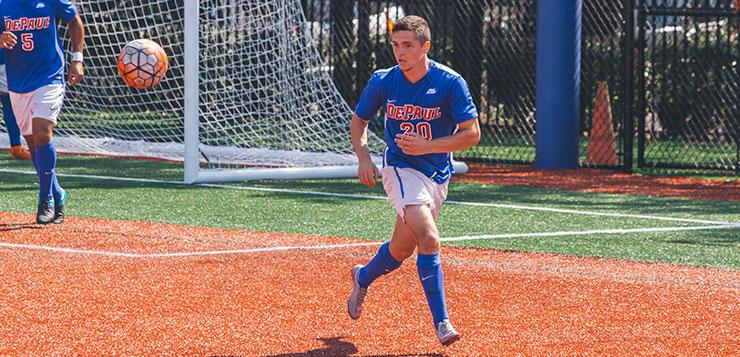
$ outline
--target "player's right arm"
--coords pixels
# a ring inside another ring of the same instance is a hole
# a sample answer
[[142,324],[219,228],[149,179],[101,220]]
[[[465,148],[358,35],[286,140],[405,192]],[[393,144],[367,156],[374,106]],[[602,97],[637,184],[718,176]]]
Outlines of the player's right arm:
[[378,71],[374,73],[368,82],[361,95],[352,118],[350,125],[350,133],[355,152],[358,158],[358,178],[363,185],[370,187],[374,186],[379,176],[379,172],[372,160],[368,144],[368,126],[370,119],[374,117],[380,107],[385,100],[385,92],[382,82],[382,78],[385,72]]
[[17,43],[17,39],[16,35],[9,31],[5,31],[0,34],[0,47],[4,49],[12,50]]
[[362,184],[368,187],[373,187],[378,179],[379,171],[372,160],[368,144],[368,122],[358,117],[357,114],[354,113],[350,124],[350,133],[354,149],[358,159],[358,178]]

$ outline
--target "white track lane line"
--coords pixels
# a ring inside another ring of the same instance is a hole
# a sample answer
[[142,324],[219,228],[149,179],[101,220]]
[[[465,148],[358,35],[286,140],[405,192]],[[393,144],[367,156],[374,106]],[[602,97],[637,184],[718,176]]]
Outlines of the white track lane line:
[[[661,216],[615,213],[587,211],[580,210],[530,206],[506,204],[482,203],[457,201],[447,200],[444,204],[512,209],[583,215],[609,217],[619,217],[652,220],[692,223],[711,225],[727,225],[740,224],[740,222],[730,222],[668,217]],[[255,191],[310,195],[353,198],[358,199],[365,199],[386,200],[385,196],[351,194],[327,192],[284,189],[257,187],[249,187],[218,184],[197,184],[197,186],[216,188]],[[90,175],[62,174],[56,174],[62,177],[69,177],[136,182],[149,183],[170,184],[187,185],[180,181],[173,181],[146,179],[114,177]],[[16,170],[0,169],[0,172],[35,175],[33,172]]]
[[[101,251],[25,244],[4,243],[0,242],[0,247],[14,249],[47,251],[61,253],[107,256],[111,257],[142,258],[150,259],[155,258],[167,258],[224,255],[247,254],[269,252],[292,251],[327,250],[341,248],[368,246],[376,246],[385,243],[380,241],[364,242],[327,245],[303,246],[280,246],[248,249],[166,253],[151,253],[147,254],[139,253]],[[471,241],[493,239],[522,238],[533,238],[567,236],[593,235],[604,234],[620,234],[664,232],[730,229],[739,229],[740,225],[730,225],[701,226],[687,227],[666,227],[623,229],[615,229],[575,231],[525,233],[469,236],[442,238],[442,242],[459,241]]]

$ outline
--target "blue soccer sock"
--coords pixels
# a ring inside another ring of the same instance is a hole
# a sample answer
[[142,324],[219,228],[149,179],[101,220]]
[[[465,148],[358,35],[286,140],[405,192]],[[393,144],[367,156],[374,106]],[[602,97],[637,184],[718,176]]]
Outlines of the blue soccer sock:
[[61,199],[64,191],[61,187],[58,182],[58,176],[56,175],[56,171],[57,153],[54,142],[52,141],[47,145],[50,145],[52,152],[54,160],[54,168],[52,176],[52,194],[55,201],[59,202]]
[[[52,180],[52,184],[51,188],[52,196],[56,202],[60,202],[64,191],[59,184],[54,168],[54,172]],[[31,160],[34,166],[35,171],[40,178],[39,173],[37,161],[35,153],[31,155]],[[51,144],[54,157],[54,161],[56,162],[56,152],[55,147],[52,140]]]
[[359,285],[364,288],[368,288],[370,284],[382,275],[387,274],[401,266],[402,262],[397,261],[390,253],[389,248],[390,242],[387,242],[381,246],[378,252],[359,272],[358,281]]
[[35,151],[36,159],[35,161],[39,178],[39,202],[47,198],[52,197],[52,188],[54,185],[55,177],[56,155],[56,151],[54,146],[51,142],[44,145],[35,145]]
[[448,318],[444,292],[444,275],[441,264],[441,258],[439,253],[427,255],[418,254],[417,261],[418,272],[421,282],[424,291],[433,317],[434,325]]
[[9,139],[11,146],[21,145],[21,135],[11,104],[9,93],[5,93],[0,96],[0,101],[2,104],[3,118],[5,122]]

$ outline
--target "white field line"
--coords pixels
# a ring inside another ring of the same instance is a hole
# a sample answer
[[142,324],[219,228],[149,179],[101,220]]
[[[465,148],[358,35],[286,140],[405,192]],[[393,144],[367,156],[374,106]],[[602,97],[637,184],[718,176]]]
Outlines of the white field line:
[[[730,222],[668,217],[661,216],[615,213],[587,211],[570,209],[504,204],[453,201],[449,200],[444,204],[462,205],[466,206],[499,208],[536,211],[582,215],[609,217],[616,217],[640,219],[692,223],[708,225],[727,225],[740,224],[740,222]],[[197,186],[216,188],[255,191],[324,196],[335,197],[342,197],[360,199],[367,199],[386,200],[385,196],[351,194],[341,193],[284,189],[259,187],[249,187],[218,184],[197,184]],[[178,181],[115,177],[88,175],[66,174],[58,174],[58,176],[121,181],[167,184],[174,184],[185,185],[185,183]],[[4,169],[0,169],[1,172],[35,175],[35,172]]]
[[513,238],[547,237],[570,236],[592,235],[603,234],[621,234],[644,233],[670,232],[727,229],[740,229],[740,224],[722,224],[724,225],[700,226],[678,227],[633,228],[635,229],[614,229],[592,230],[581,231],[559,232],[541,232],[533,233],[511,234],[484,235],[444,238],[440,239],[445,242],[458,241],[469,241],[490,239]]
[[[168,258],[201,256],[224,255],[247,254],[269,252],[292,251],[327,250],[341,248],[381,245],[385,242],[374,241],[372,242],[364,242],[326,245],[304,246],[282,246],[248,249],[166,253],[152,253],[146,254],[140,253],[118,252],[89,250],[38,245],[4,243],[0,242],[0,247],[15,249],[37,250],[73,254],[96,255],[114,257],[137,258]],[[578,231],[547,232],[504,234],[453,237],[440,239],[444,242],[457,241],[471,241],[493,239],[529,238],[609,234],[623,234],[706,230],[729,229],[740,229],[740,224],[729,225],[700,226],[688,227],[666,227],[623,229],[613,229]]]

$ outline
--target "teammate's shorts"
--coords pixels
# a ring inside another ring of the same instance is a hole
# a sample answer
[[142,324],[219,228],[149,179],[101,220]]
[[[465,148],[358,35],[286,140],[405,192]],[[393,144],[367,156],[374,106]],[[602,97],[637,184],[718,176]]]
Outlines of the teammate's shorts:
[[432,211],[433,216],[436,218],[447,195],[448,189],[448,183],[440,184],[422,174],[421,172],[410,168],[399,168],[391,166],[386,166],[382,172],[383,185],[390,202],[397,212],[400,217],[405,220],[405,207],[411,205],[429,205]]
[[16,119],[18,125],[23,136],[29,136],[33,134],[32,129],[32,118],[38,118],[45,119],[55,124],[57,123],[57,118],[61,110],[62,104],[64,98],[65,88],[62,84],[47,85],[28,93],[20,93],[10,92],[11,103]]
[[7,82],[6,69],[6,65],[4,64],[0,64],[0,93],[7,93],[8,91]]

